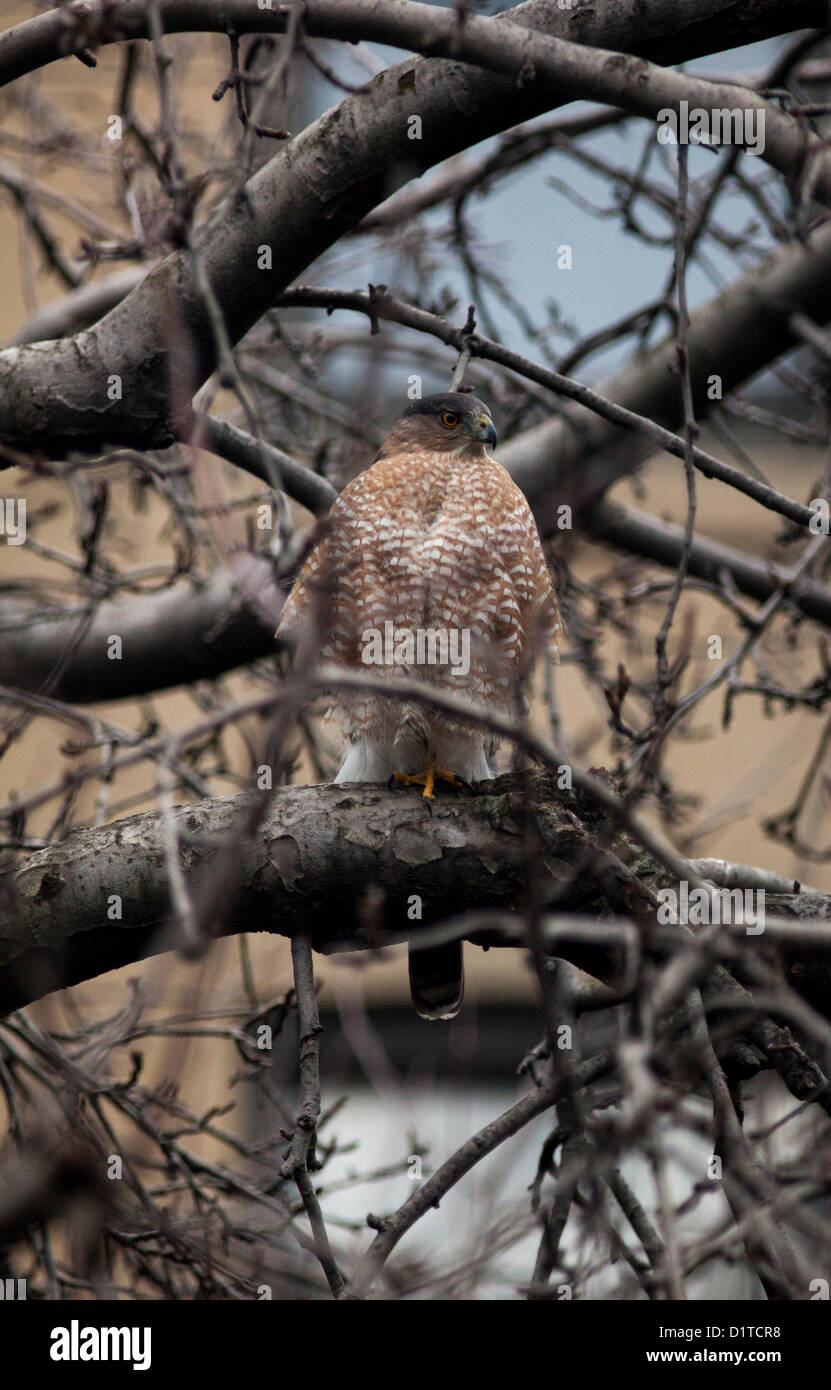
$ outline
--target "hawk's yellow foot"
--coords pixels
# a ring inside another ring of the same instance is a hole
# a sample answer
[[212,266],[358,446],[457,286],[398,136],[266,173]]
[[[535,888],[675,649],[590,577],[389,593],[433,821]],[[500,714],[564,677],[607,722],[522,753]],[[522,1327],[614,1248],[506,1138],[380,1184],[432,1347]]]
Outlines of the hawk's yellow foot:
[[424,788],[422,795],[426,798],[434,799],[434,787],[436,780],[443,781],[460,788],[466,784],[449,770],[442,768],[432,762],[419,774],[406,774],[397,771],[393,773],[392,783],[400,785],[418,785]]

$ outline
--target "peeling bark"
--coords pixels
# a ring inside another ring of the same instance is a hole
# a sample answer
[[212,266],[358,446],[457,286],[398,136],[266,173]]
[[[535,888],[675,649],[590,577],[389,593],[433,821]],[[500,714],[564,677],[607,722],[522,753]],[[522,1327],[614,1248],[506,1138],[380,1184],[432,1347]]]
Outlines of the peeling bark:
[[[542,844],[533,857],[534,874],[542,872],[541,903],[590,921],[617,916],[642,923],[647,943],[660,887],[673,886],[671,876],[587,797],[557,789],[556,778],[543,772],[507,775],[466,793],[439,795],[431,815],[421,796],[380,786],[330,785],[279,789],[254,838],[239,842],[235,835],[254,794],[208,799],[176,810],[175,821],[184,875],[196,902],[211,905],[230,879],[236,885],[222,919],[223,935],[260,930],[289,937],[308,931],[316,951],[373,950],[391,933],[403,937],[459,914],[477,913],[465,935],[483,945],[517,944],[501,930],[495,914],[514,913],[520,927],[528,893],[528,842],[525,832],[531,816]],[[165,863],[163,817],[152,811],[101,828],[79,830],[0,877],[0,1009],[7,1012],[54,990],[180,945],[171,913]],[[621,962],[602,930],[595,944],[575,929],[574,939],[558,934],[555,953],[603,977],[614,977]],[[783,895],[771,901],[780,916],[831,919],[831,898]],[[814,950],[803,950],[802,974],[790,970],[794,985],[804,980],[828,1002],[824,974],[828,946],[819,941]],[[413,894],[422,901],[422,921],[414,923],[407,911]],[[108,917],[114,897],[120,899],[121,918]],[[482,914],[495,913],[491,928]]]

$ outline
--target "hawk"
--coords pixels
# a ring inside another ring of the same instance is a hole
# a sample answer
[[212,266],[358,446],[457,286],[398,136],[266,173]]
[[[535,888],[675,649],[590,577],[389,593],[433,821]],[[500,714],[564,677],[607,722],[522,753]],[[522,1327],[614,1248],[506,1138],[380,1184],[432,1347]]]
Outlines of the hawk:
[[[539,649],[556,660],[561,617],[533,515],[523,494],[490,452],[498,439],[488,407],[470,393],[428,395],[412,404],[394,427],[372,464],[342,490],[286,601],[277,636],[295,642],[304,626],[318,632],[324,658],[368,673],[373,679],[412,677],[504,714],[516,711],[523,680]],[[368,688],[365,694],[340,697],[330,710],[348,740],[336,782],[395,782],[423,787],[423,796],[432,799],[437,780],[457,784],[491,778],[499,773],[491,736],[475,726],[427,707],[381,697]],[[462,942],[409,952],[412,1000],[423,1018],[449,1018],[459,1010],[463,991]]]

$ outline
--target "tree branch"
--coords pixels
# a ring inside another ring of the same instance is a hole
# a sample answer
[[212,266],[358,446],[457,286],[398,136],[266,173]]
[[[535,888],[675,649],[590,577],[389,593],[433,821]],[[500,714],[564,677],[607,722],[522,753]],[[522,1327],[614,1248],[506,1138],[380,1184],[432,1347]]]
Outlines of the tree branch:
[[613,1068],[614,1060],[612,1052],[603,1052],[576,1067],[573,1074],[563,1077],[555,1077],[536,1089],[474,1135],[413,1193],[406,1203],[390,1216],[374,1223],[378,1234],[347,1285],[346,1300],[366,1298],[388,1258],[404,1234],[433,1206],[482,1158],[520,1130],[533,1118],[555,1105],[560,1098],[601,1078]]
[[[673,39],[667,42],[670,5],[627,6],[624,25],[570,15],[548,0],[537,0],[512,12],[510,20],[469,18],[460,27],[454,13],[412,3],[309,0],[304,11],[310,25],[319,16],[321,31],[350,38],[379,38],[487,64],[512,76],[484,78],[481,72],[412,58],[389,69],[311,125],[251,178],[242,201],[221,204],[197,230],[196,257],[177,251],[158,264],[124,300],[92,328],[70,339],[6,349],[0,356],[0,439],[31,450],[99,449],[105,442],[160,448],[173,440],[175,421],[217,363],[212,307],[221,315],[230,342],[235,344],[294,277],[390,194],[390,172],[402,181],[490,134],[576,96],[604,95],[651,116],[700,86],[708,105],[761,102],[751,90],[708,84],[653,66],[631,55],[650,40],[663,39],[669,54],[681,28],[675,13]],[[62,12],[29,22],[38,29],[9,31],[0,42],[0,70],[18,76],[34,55],[73,51],[73,32]],[[765,157],[795,178],[804,170],[805,139],[797,120],[767,108]],[[148,8],[131,4],[93,11],[78,32],[78,46],[146,31]],[[181,2],[163,7],[160,18],[195,23],[206,7]],[[245,0],[248,18],[279,29],[290,12],[253,12]],[[816,159],[814,193],[825,193],[827,159]],[[757,14],[784,23],[783,8],[757,2]],[[569,30],[578,17],[581,44],[566,43],[552,35]],[[412,115],[423,115],[422,140],[408,139]],[[585,44],[611,42],[627,54],[594,51]],[[263,245],[271,248],[271,269],[257,269]],[[223,28],[238,8],[222,3]],[[206,302],[199,277],[209,284],[215,305]],[[113,376],[121,378],[118,396],[107,390]],[[804,5],[804,14],[819,18],[820,6]],[[675,50],[684,60],[694,56],[688,45]],[[724,42],[715,24],[710,42]],[[711,4],[715,17],[729,5]]]
[[[662,565],[671,570],[677,566],[684,544],[683,527],[651,516],[642,510],[615,502],[604,501],[586,511],[580,521],[590,536]],[[778,587],[777,567],[773,563],[704,537],[698,536],[693,539],[689,552],[688,574],[718,584],[726,574],[730,576],[740,592],[761,602],[768,600]],[[806,616],[826,626],[831,626],[831,588],[808,577],[802,577],[789,591],[788,600]]]
[[[0,665],[0,681],[32,690],[60,666],[54,690],[63,699],[89,699],[98,691],[114,698],[216,674],[270,652],[270,626],[244,609],[229,609],[229,581],[221,575],[197,592],[179,589],[130,604],[102,605],[89,630],[60,665],[79,620],[69,615],[29,626],[25,607],[8,609]],[[790,319],[799,308],[822,320],[831,314],[831,226],[825,225],[800,244],[786,247],[691,317],[690,370],[697,414],[706,410],[706,379],[720,374],[725,391],[747,379],[793,342]],[[649,444],[578,406],[569,406],[555,419],[506,443],[499,454],[531,499],[544,532],[549,498],[585,506],[636,464]],[[429,113],[424,166],[450,152],[432,145],[436,130],[450,124],[463,141],[481,138],[495,119],[487,104],[499,89],[513,119],[530,97],[479,73],[476,82],[459,66],[443,64],[440,84],[429,64],[409,62],[390,70],[418,87],[407,107]],[[600,395],[667,425],[679,420],[680,394],[674,369],[672,339],[600,386]],[[629,44],[667,62],[675,55],[676,30],[690,37],[675,5],[652,4],[644,9],[621,4],[597,20],[593,13],[580,19],[588,40]],[[673,530],[633,512],[615,511],[613,523],[605,510],[588,518],[588,525],[615,543],[675,568],[682,550]],[[99,359],[99,399],[83,381],[66,417],[80,425],[92,414],[100,422],[105,378],[98,341],[74,339],[26,349],[49,390],[62,390],[52,350],[74,361],[90,352]],[[714,564],[729,567],[740,590],[765,599],[776,585],[764,563],[703,540],[694,541],[690,572],[711,578]],[[115,314],[132,302],[139,318],[159,307],[163,323],[144,337],[150,357],[168,337],[172,264],[171,258],[146,276]],[[261,476],[260,445],[216,421],[212,447]],[[318,511],[327,506],[327,484],[299,466],[284,473],[285,488]],[[698,9],[690,23],[700,49],[723,41],[716,22],[737,23],[734,5],[710,3],[711,33]],[[162,415],[140,386],[128,394],[131,437],[145,429],[138,417],[147,405],[147,429],[156,436]],[[748,30],[796,19],[794,8],[762,4],[743,8]],[[808,580],[795,602],[822,623],[829,620],[831,593]],[[559,31],[576,16],[536,3],[510,13]],[[396,99],[383,83],[372,94],[378,140],[383,120],[393,117]],[[105,637],[114,630],[123,636],[125,656],[121,663],[107,660]],[[116,338],[135,340],[126,318],[112,340],[113,351],[120,352]],[[26,24],[58,24],[64,12],[52,12]],[[8,33],[0,38],[0,65],[9,52]],[[38,419],[48,420],[50,407],[41,402]],[[259,273],[248,271],[246,279],[260,286]]]
[[[100,603],[90,619],[88,606],[81,607],[55,618],[44,618],[39,605],[35,613],[26,602],[4,604],[0,626],[0,683],[35,692],[48,687],[51,694],[64,701],[84,703],[126,697],[211,677],[275,652],[274,622],[248,596],[255,591],[276,593],[272,566],[265,557],[248,554],[245,558],[245,587],[238,583],[234,571],[223,567],[201,586],[181,584],[155,595],[114,599]],[[117,660],[108,657],[109,639],[114,633],[122,638],[121,657]]]
[[[831,221],[825,221],[801,241],[790,242],[695,311],[689,319],[688,352],[691,385],[696,416],[703,420],[713,404],[707,395],[710,378],[719,377],[723,396],[748,380],[797,342],[790,320],[799,305],[818,324],[831,317]],[[500,459],[537,509],[546,497],[569,502],[579,510],[592,504],[619,478],[632,471],[651,449],[648,443],[634,435],[622,436],[619,427],[580,406],[568,405],[560,415],[508,441],[500,450]],[[611,377],[597,384],[598,394],[671,428],[682,420],[682,405],[673,334],[647,354],[637,356]]]
[[[558,914],[581,913],[576,923],[564,916],[550,941],[557,955],[603,976],[619,974],[628,948],[626,933],[609,934],[601,921],[593,933],[591,919],[610,914],[645,921],[654,918],[657,891],[678,881],[589,795],[560,791],[549,773],[509,774],[464,795],[440,797],[430,817],[421,798],[379,786],[329,785],[279,789],[255,836],[237,844],[233,869],[237,880],[222,934],[262,930],[290,937],[307,932],[316,951],[373,950],[391,938],[397,942],[476,908],[463,934],[484,944],[518,944],[523,917],[516,917],[517,934],[505,933],[502,913],[522,911],[527,891],[527,861],[521,828],[530,813],[544,838],[539,863],[547,897],[556,894]],[[7,1012],[52,991],[177,946],[165,869],[165,826],[160,813],[150,812],[98,828],[76,831],[0,877],[0,1011]],[[175,810],[173,817],[187,887],[195,900],[256,794],[207,799]],[[788,958],[810,960],[831,953],[831,930],[811,932],[808,924],[831,921],[831,898],[797,894],[776,896],[776,913],[804,924],[792,937],[783,931],[778,946]],[[414,893],[422,900],[423,920],[415,929],[407,910]]]
[[[593,6],[588,12],[565,12],[551,0],[535,0],[513,7],[501,20],[551,32],[588,44],[604,42],[611,47],[629,48],[629,43],[640,43],[654,62],[670,62],[665,45],[675,40],[689,57],[787,32],[823,25],[825,14],[821,0],[701,0],[682,6],[675,0],[651,0],[647,15],[638,0],[619,0],[598,18]],[[117,3],[86,0],[84,5],[42,15],[19,24],[0,35],[0,86],[68,55],[126,39],[151,38],[150,4],[129,0]],[[402,5],[399,0],[304,0],[303,27],[308,36],[384,42],[407,48],[426,44],[433,53],[445,46],[457,56],[461,25],[427,5]],[[188,32],[285,33],[290,21],[291,4],[280,4],[272,10],[251,5],[250,0],[160,0],[156,7],[162,33]],[[482,22],[467,16],[464,27],[478,35]]]

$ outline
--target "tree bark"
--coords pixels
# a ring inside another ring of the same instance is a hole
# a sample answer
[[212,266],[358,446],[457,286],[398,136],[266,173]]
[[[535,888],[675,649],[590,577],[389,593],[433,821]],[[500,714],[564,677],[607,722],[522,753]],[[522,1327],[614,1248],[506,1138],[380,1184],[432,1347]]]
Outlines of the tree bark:
[[[289,937],[304,931],[317,951],[363,950],[425,931],[458,914],[471,914],[460,934],[485,945],[515,945],[521,941],[531,875],[542,875],[536,901],[583,920],[557,930],[551,952],[605,979],[614,979],[622,967],[626,945],[604,918],[655,924],[658,890],[674,885],[671,876],[587,795],[558,789],[556,775],[531,772],[507,775],[464,793],[439,795],[431,814],[421,796],[380,786],[329,785],[279,788],[253,837],[240,832],[257,793],[208,799],[176,809],[173,820],[183,874],[208,943],[219,919],[223,936],[260,930]],[[55,990],[182,945],[172,914],[166,867],[166,837],[172,833],[162,814],[152,811],[99,828],[78,830],[0,877],[0,1010],[7,1012]],[[784,962],[799,961],[815,997],[829,1002],[824,963],[831,952],[831,931],[803,929],[791,945],[776,938]],[[822,923],[831,920],[831,897],[785,894],[771,900],[779,917]],[[505,931],[505,914],[512,914],[517,929]],[[528,840],[531,825],[541,844]]]

